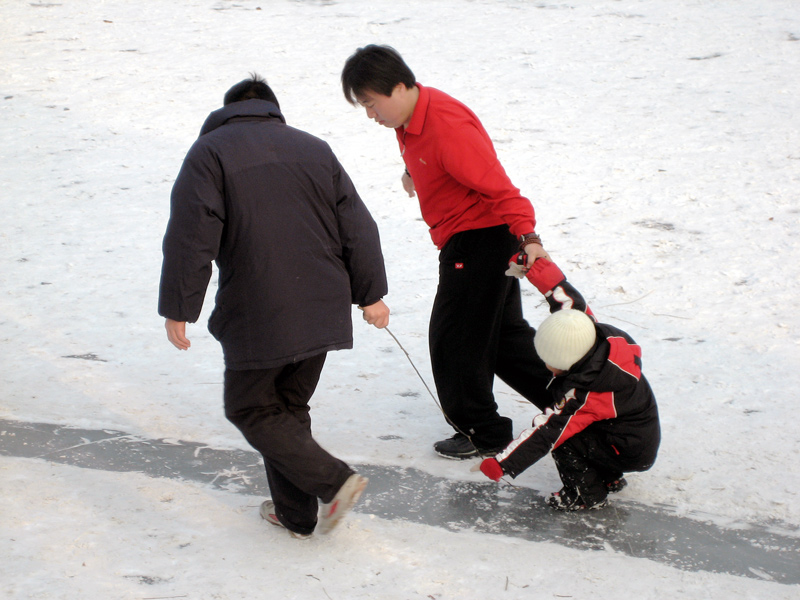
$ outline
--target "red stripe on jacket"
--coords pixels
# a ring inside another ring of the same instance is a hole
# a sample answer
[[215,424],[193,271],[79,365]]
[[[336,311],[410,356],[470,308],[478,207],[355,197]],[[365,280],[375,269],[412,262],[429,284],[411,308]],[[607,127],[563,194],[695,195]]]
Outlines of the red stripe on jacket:
[[585,400],[583,406],[576,411],[569,419],[566,425],[553,445],[553,449],[558,448],[561,444],[593,423],[602,420],[615,418],[617,414],[615,403],[614,392],[588,392]]
[[621,337],[608,337],[610,348],[608,360],[624,372],[632,376],[638,380],[641,378],[641,347],[635,344],[631,344],[625,339]]

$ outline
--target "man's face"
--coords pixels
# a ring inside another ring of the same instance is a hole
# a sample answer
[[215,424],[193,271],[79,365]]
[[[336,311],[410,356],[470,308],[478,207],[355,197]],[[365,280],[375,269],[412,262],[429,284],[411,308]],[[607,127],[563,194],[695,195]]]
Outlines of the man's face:
[[367,117],[386,127],[394,129],[407,124],[410,120],[413,109],[413,105],[409,107],[408,89],[401,83],[394,88],[391,97],[368,90],[357,96],[358,103],[365,108]]

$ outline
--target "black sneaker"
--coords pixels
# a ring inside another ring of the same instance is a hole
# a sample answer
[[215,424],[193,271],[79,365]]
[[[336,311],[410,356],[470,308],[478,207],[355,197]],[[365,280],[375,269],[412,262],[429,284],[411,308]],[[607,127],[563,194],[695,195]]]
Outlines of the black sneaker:
[[624,477],[620,477],[619,479],[612,481],[606,482],[606,486],[608,493],[617,493],[626,487],[628,483]]
[[467,436],[461,433],[457,433],[450,438],[435,443],[433,447],[436,453],[445,458],[456,460],[462,460],[478,456],[485,457],[492,457],[502,451],[505,447],[487,449],[483,448],[476,448]]
[[584,501],[582,497],[575,489],[564,487],[560,491],[552,493],[547,501],[548,505],[556,510],[572,512],[586,510],[592,510],[604,508],[608,503],[606,497],[598,501],[591,504]]

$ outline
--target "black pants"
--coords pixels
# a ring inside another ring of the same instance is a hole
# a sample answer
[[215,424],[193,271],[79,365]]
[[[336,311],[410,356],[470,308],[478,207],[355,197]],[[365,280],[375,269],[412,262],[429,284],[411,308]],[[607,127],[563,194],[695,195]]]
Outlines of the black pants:
[[317,444],[312,437],[309,401],[316,387],[326,358],[326,353],[302,361],[272,369],[236,371],[225,369],[224,400],[226,417],[240,430],[248,442],[263,456],[268,482],[279,520],[290,530],[303,534],[312,533],[317,521],[318,499],[329,503],[339,489],[353,472],[345,463],[334,457]]
[[474,443],[481,448],[503,447],[512,440],[512,420],[500,415],[492,391],[495,375],[543,411],[553,400],[546,387],[552,375],[535,353],[533,343],[534,331],[523,318],[519,280],[505,275],[509,259],[517,250],[517,240],[505,226],[456,233],[440,252],[439,284],[431,315],[429,337],[432,370],[441,405],[451,423],[471,436]]
[[643,448],[618,449],[609,441],[605,432],[590,425],[583,431],[570,438],[551,453],[564,486],[578,491],[588,505],[592,505],[605,499],[608,494],[606,484],[622,477],[625,472],[646,471],[654,464],[660,440],[657,426],[646,440],[646,444]]

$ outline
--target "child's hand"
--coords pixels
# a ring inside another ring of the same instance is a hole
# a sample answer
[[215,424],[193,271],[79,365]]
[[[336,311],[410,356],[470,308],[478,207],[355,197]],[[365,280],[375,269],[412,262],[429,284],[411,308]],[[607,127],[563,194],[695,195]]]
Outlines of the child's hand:
[[498,461],[494,458],[487,458],[482,461],[477,469],[472,470],[479,470],[490,479],[498,483],[504,474],[504,473]]

